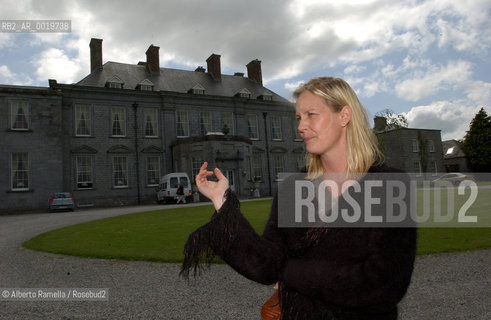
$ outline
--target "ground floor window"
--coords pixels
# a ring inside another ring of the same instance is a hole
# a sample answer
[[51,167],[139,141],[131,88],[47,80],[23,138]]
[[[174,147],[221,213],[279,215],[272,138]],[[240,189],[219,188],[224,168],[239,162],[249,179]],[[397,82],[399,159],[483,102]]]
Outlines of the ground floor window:
[[306,158],[304,153],[301,153],[296,155],[296,170],[299,172],[304,168],[306,167]]
[[93,187],[92,160],[92,156],[76,156],[76,166],[77,188],[79,189],[89,189]]
[[198,174],[201,167],[203,163],[202,159],[199,157],[195,158],[194,156],[192,159],[192,175],[191,180],[194,181],[197,174]]
[[255,180],[261,180],[262,176],[262,154],[256,153],[253,154],[252,171],[252,179]]
[[11,184],[11,188],[16,191],[27,190],[29,189],[29,168],[28,153],[23,152],[19,153],[12,153],[11,160],[11,175],[12,179]]
[[280,179],[280,174],[284,172],[284,158],[283,154],[273,154],[273,161],[274,169],[275,179],[278,180]]
[[128,176],[127,157],[125,156],[115,156],[113,159],[113,186],[116,188],[124,188],[128,187]]
[[158,156],[148,156],[147,159],[146,163],[147,181],[147,185],[150,186],[156,186],[159,184],[160,170],[160,157]]
[[415,172],[417,175],[421,175],[422,172],[421,163],[420,161],[413,161],[413,171],[411,172]]

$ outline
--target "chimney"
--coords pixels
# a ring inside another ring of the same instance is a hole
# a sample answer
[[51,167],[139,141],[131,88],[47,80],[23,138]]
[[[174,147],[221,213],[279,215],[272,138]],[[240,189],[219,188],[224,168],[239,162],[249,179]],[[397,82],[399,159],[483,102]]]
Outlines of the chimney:
[[220,59],[220,55],[214,54],[213,54],[206,60],[207,64],[208,73],[210,73],[215,80],[220,81],[221,81],[221,72]]
[[146,52],[147,61],[147,66],[150,72],[159,74],[160,73],[159,54],[159,49],[161,48],[154,46],[152,43]]
[[89,45],[90,49],[90,53],[91,73],[95,70],[102,67],[102,41],[104,40],[100,39],[92,38]]
[[382,132],[386,130],[387,126],[387,119],[384,117],[379,116],[375,116],[374,119],[374,128],[375,132]]
[[248,78],[253,80],[260,84],[261,85],[263,85],[262,78],[261,65],[261,61],[257,59],[255,59],[245,66],[247,67]]

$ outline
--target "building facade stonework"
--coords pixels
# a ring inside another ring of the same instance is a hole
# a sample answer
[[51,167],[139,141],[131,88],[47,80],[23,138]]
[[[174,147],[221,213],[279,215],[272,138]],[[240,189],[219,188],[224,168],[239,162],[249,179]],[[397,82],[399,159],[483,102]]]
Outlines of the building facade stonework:
[[441,135],[440,130],[408,128],[402,127],[389,130],[376,130],[376,134],[381,148],[385,156],[385,163],[389,166],[403,170],[411,174],[411,176],[418,180],[433,180],[444,171]]
[[255,59],[247,65],[248,76],[241,73],[230,75],[221,74],[220,56],[213,53],[207,61],[208,72],[202,66],[193,71],[161,68],[159,64],[159,48],[151,45],[146,53],[147,61],[134,64],[111,62],[102,63],[102,39],[92,39],[90,44],[91,52],[91,73],[76,84],[61,84],[49,79],[49,87],[0,86],[1,139],[0,144],[4,151],[0,157],[0,165],[5,173],[0,179],[3,190],[0,196],[0,211],[9,211],[47,208],[49,196],[52,192],[65,191],[72,192],[77,206],[110,206],[154,202],[160,177],[171,172],[187,172],[193,181],[198,169],[205,160],[209,163],[209,168],[220,167],[229,178],[235,191],[241,196],[250,196],[255,181],[262,195],[272,195],[275,191],[279,174],[283,172],[293,172],[304,166],[304,146],[296,130],[293,104],[262,85],[261,61]]
[[64,142],[62,132],[62,96],[60,92],[42,88],[15,86],[0,86],[0,93],[0,155],[0,166],[2,173],[0,177],[0,211],[31,209],[48,206],[48,201],[50,193],[61,188],[63,181],[63,150]]

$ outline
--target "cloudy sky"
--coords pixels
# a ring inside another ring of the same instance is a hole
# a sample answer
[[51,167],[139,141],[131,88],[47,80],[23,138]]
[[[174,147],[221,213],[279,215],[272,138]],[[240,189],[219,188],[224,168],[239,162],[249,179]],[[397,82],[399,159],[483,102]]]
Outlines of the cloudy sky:
[[443,140],[463,138],[471,120],[482,106],[491,115],[491,70],[490,55],[491,33],[491,2],[487,0],[353,0],[349,1],[325,0],[194,0],[132,1],[98,0],[76,1],[46,0],[40,1],[0,0],[0,19],[53,19],[72,20],[71,33],[0,33],[0,84],[48,86],[48,78],[63,83],[76,83],[89,73],[89,44],[91,37],[103,39],[103,62],[112,61],[135,64],[146,59],[145,52],[150,44],[159,45],[161,66],[190,70],[206,65],[205,59],[212,53],[221,54],[222,73],[246,72],[246,64],[256,58],[262,61],[262,69],[265,86],[288,99],[297,85],[315,76],[326,75],[342,77],[352,85],[372,117],[378,112],[388,108],[407,117],[410,127],[441,129]]

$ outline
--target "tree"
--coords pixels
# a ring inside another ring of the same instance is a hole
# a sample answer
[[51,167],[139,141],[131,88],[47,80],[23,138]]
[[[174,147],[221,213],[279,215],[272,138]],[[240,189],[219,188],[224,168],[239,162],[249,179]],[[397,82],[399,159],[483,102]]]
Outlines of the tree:
[[387,108],[383,110],[378,112],[375,114],[375,118],[385,118],[385,130],[389,130],[404,127],[408,127],[408,122],[406,117],[402,114],[395,114],[393,110]]
[[491,118],[482,107],[470,123],[470,127],[464,138],[463,145],[463,149],[468,159],[470,168],[475,172],[491,172]]

